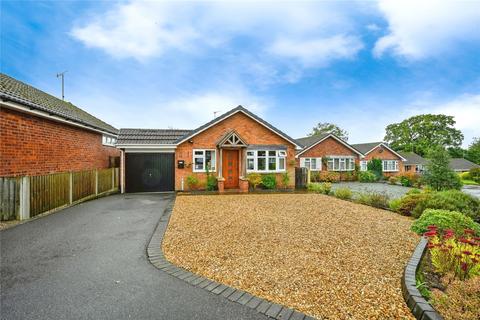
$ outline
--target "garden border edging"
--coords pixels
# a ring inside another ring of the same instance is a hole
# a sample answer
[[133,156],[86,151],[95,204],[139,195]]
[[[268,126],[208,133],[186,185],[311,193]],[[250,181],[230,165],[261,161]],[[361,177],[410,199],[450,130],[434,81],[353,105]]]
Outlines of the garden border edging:
[[283,320],[311,320],[316,319],[298,311],[279,304],[267,301],[242,290],[231,287],[208,279],[202,276],[193,273],[175,265],[167,261],[162,250],[161,246],[163,239],[173,208],[175,196],[167,205],[162,214],[147,246],[147,256],[150,263],[158,269],[167,273],[194,286],[205,290],[210,293],[221,296],[233,302],[238,303],[274,319]]
[[422,237],[407,265],[404,270],[402,277],[402,284],[401,282],[403,296],[408,307],[417,320],[443,320],[443,318],[428,302],[421,294],[416,285],[416,273],[419,267],[421,260],[425,254],[428,241],[425,237]]

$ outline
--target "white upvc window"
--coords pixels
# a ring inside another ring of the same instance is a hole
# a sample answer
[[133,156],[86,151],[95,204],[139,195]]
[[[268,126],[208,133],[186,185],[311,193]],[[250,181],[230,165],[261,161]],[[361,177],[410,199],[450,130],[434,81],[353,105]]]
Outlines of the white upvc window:
[[351,171],[355,170],[355,158],[353,157],[337,156],[328,156],[327,167],[329,171]]
[[117,140],[115,137],[106,135],[103,135],[102,138],[102,144],[105,145],[110,146],[114,146]]
[[208,167],[208,171],[212,172],[216,172],[216,150],[212,149],[193,149],[193,172],[206,172]]
[[363,171],[367,171],[368,169],[368,161],[364,160],[360,161],[360,170]]
[[286,172],[286,151],[282,150],[247,150],[247,172]]
[[397,160],[382,160],[383,173],[384,172],[395,172],[399,171],[398,162]]
[[316,158],[308,157],[301,157],[300,160],[300,167],[304,167],[307,168],[312,171],[318,171],[322,170],[322,162],[320,157]]

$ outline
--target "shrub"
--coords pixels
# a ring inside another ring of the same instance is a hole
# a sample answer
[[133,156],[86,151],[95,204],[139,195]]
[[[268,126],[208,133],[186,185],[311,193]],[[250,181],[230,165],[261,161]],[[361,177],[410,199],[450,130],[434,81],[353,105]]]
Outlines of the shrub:
[[344,200],[351,199],[352,197],[352,191],[348,188],[339,188],[335,190],[334,193],[337,198],[344,199]]
[[406,194],[408,195],[413,194],[420,194],[421,192],[421,190],[417,188],[413,188],[409,190],[408,190]]
[[277,184],[275,175],[271,174],[266,174],[261,177],[261,182],[263,186],[267,189],[275,189]]
[[331,193],[332,186],[331,183],[327,182],[321,184],[323,192],[323,193],[327,195]]
[[217,186],[217,178],[215,176],[211,175],[207,175],[206,189],[209,191],[211,191],[216,190]]
[[380,193],[361,193],[357,199],[358,202],[364,204],[379,208],[389,208],[389,198],[386,194]]
[[370,171],[375,174],[376,178],[376,180],[379,180],[383,178],[383,166],[382,161],[381,159],[373,158],[369,161],[368,162],[367,167],[368,171]]
[[480,222],[480,200],[472,196],[457,190],[447,190],[449,191],[434,192],[429,195],[425,200],[417,205],[412,212],[413,217],[419,217],[425,209],[441,209],[460,212],[470,217],[475,221]]
[[439,232],[436,225],[430,225],[424,236],[428,237],[428,241],[427,248],[429,249],[431,261],[436,273],[444,275],[449,273],[454,275],[454,277],[463,280],[480,275],[480,259],[477,258],[480,256],[480,238],[473,236],[474,231],[469,229],[464,230],[464,234],[457,238],[453,230],[449,229]]
[[197,176],[195,175],[188,175],[186,181],[187,179],[187,186],[188,186],[190,190],[192,190],[198,187],[199,180]]
[[437,311],[446,319],[471,320],[479,320],[480,300],[480,277],[474,277],[465,281],[456,280],[452,281],[447,276],[444,281],[448,286],[445,292],[438,290],[433,290],[431,302]]
[[388,179],[389,184],[393,185],[397,184],[398,180],[399,179],[395,176],[390,176]]
[[262,177],[260,174],[256,173],[251,173],[247,175],[247,179],[254,190],[261,182],[262,184]]
[[320,182],[320,172],[318,171],[311,171],[310,176],[310,178],[311,182]]
[[473,168],[469,170],[469,175],[472,180],[478,183],[480,183],[480,168]]
[[331,190],[331,183],[311,183],[307,185],[307,189],[310,191],[317,193],[329,194]]
[[290,176],[289,176],[288,172],[283,172],[281,176],[282,184],[284,187],[285,188],[287,188],[289,184],[290,180]]
[[414,210],[417,206],[420,203],[424,202],[430,195],[429,193],[415,193],[411,194],[408,194],[401,198],[400,205],[397,210],[400,214],[407,216],[411,216]]
[[476,223],[470,218],[459,212],[445,210],[431,209],[426,209],[423,213],[412,225],[411,230],[419,234],[423,234],[428,230],[428,226],[433,225],[437,226],[439,231],[449,229],[453,230],[457,234],[462,234],[464,229],[470,229],[474,230],[478,233],[480,233],[480,225]]
[[324,182],[328,182],[333,183],[331,182],[336,182],[340,181],[340,174],[339,172],[329,171],[321,171],[319,174],[319,181]]
[[437,147],[432,149],[428,154],[429,161],[426,167],[426,170],[423,177],[424,182],[435,190],[461,189],[462,185],[460,178],[449,166],[449,156],[447,151],[441,147]]
[[411,180],[406,176],[401,176],[400,178],[400,182],[402,186],[407,187],[411,187],[413,184]]
[[395,212],[398,212],[398,210],[400,207],[402,199],[400,198],[396,198],[398,199],[394,199],[389,202],[389,209]]
[[471,177],[471,176],[470,172],[462,172],[464,173],[460,173],[459,175],[461,179],[466,180],[472,180]]
[[373,182],[377,181],[377,177],[373,172],[369,171],[360,171],[358,175],[358,178],[360,182]]

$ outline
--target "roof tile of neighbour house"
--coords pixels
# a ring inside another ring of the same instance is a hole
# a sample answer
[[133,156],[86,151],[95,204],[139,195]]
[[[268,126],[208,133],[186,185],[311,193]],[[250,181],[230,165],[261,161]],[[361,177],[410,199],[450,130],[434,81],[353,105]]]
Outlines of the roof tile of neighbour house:
[[115,134],[119,133],[117,129],[92,115],[72,104],[51,95],[0,72],[0,96],[1,100],[14,102],[36,110],[48,113],[49,115],[53,115],[99,130]]
[[306,148],[321,140],[330,134],[328,134],[327,132],[327,134],[323,134],[299,138],[295,139],[302,145]]
[[450,167],[452,170],[459,171],[468,171],[473,168],[480,168],[480,165],[478,165],[466,159],[462,158],[454,158],[450,159]]
[[345,141],[331,133],[325,133],[327,134],[323,134],[311,136],[309,136],[295,139],[297,140],[299,144],[303,145],[305,147],[297,152],[297,156],[312,148],[318,143],[330,136],[346,146],[347,147],[354,151],[362,156],[363,156],[362,152],[353,146],[354,145],[349,144]]
[[419,155],[413,152],[398,152],[401,156],[405,158],[406,160],[404,163],[404,165],[425,165],[427,162],[427,160]]
[[192,130],[180,129],[136,129],[128,128],[124,129],[120,129],[117,144],[121,145],[126,144],[168,144],[175,145],[179,139],[180,139],[192,132]]
[[382,144],[382,142],[373,142],[369,143],[353,144],[352,145],[352,146],[364,154],[370,151],[380,144]]

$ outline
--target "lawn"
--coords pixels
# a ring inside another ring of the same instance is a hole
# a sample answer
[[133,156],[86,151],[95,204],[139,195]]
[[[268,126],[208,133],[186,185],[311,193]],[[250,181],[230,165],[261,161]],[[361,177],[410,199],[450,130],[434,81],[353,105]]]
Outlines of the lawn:
[[402,272],[420,238],[409,231],[412,220],[390,212],[318,194],[265,194],[267,195],[178,196],[163,243],[163,249],[168,260],[193,272],[298,310],[318,318],[341,319],[413,319],[402,297],[400,286]]

